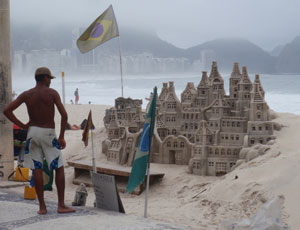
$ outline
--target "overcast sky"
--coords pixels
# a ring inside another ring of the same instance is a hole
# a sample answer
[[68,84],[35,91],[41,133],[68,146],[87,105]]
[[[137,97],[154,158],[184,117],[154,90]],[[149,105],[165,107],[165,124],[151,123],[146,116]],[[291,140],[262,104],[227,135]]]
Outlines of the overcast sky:
[[11,0],[11,18],[14,23],[22,24],[23,23],[39,24],[45,26],[52,25],[59,26],[63,24],[70,24],[75,27],[87,27],[112,3],[117,20],[120,27],[127,25],[138,28],[150,28],[155,31],[162,39],[182,48],[186,48],[200,44],[207,41],[219,38],[227,38],[236,37],[245,38],[267,50],[271,50],[278,45],[285,44],[291,42],[296,36],[300,35],[300,0]]

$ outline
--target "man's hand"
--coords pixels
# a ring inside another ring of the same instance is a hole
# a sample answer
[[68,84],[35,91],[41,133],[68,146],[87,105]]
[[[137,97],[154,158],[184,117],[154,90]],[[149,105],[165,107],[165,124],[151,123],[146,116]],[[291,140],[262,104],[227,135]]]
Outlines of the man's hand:
[[66,146],[66,140],[65,142],[64,138],[59,138],[58,140],[60,147],[60,149],[64,149]]

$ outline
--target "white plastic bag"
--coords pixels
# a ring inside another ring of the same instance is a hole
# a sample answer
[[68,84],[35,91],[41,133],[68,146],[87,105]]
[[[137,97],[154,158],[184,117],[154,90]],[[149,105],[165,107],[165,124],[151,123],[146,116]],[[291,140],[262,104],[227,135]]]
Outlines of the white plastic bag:
[[243,219],[239,221],[223,221],[219,226],[219,230],[286,230],[289,228],[288,227],[281,223],[282,207],[282,199],[278,197],[275,197],[274,199],[268,202],[261,207],[254,216],[248,219],[248,218]]

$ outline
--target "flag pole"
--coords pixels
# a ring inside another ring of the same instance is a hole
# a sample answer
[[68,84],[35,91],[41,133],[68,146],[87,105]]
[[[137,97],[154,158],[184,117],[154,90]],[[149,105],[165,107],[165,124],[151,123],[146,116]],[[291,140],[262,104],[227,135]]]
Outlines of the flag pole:
[[96,173],[97,173],[95,159],[94,147],[93,136],[93,131],[91,126],[91,136],[92,150],[92,158],[93,172]]
[[119,50],[120,60],[120,68],[121,82],[121,94],[123,98],[123,78],[122,74],[123,76],[122,64],[121,49],[120,40],[120,36],[119,34],[118,39]]
[[[147,173],[146,188],[145,203],[144,218],[147,218],[147,214],[148,198],[149,189],[150,173],[150,156],[151,150],[152,136],[152,131],[154,128],[153,114],[155,113],[156,107],[156,105],[154,109],[152,106],[151,117],[150,127],[149,144],[149,154],[147,168]],[[155,88],[156,88],[155,86],[154,90],[155,92]]]
[[64,72],[60,72],[62,73],[62,91],[63,103],[64,107],[66,103],[65,100],[65,80],[64,76],[65,76]]

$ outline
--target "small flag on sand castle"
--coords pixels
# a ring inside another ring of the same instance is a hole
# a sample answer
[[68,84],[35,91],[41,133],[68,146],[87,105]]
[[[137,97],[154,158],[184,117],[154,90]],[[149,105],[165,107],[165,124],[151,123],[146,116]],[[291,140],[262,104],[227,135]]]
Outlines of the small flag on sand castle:
[[88,146],[89,130],[92,129],[92,114],[91,109],[88,115],[88,118],[86,122],[85,126],[83,130],[82,137],[82,141],[84,142],[85,146]]

